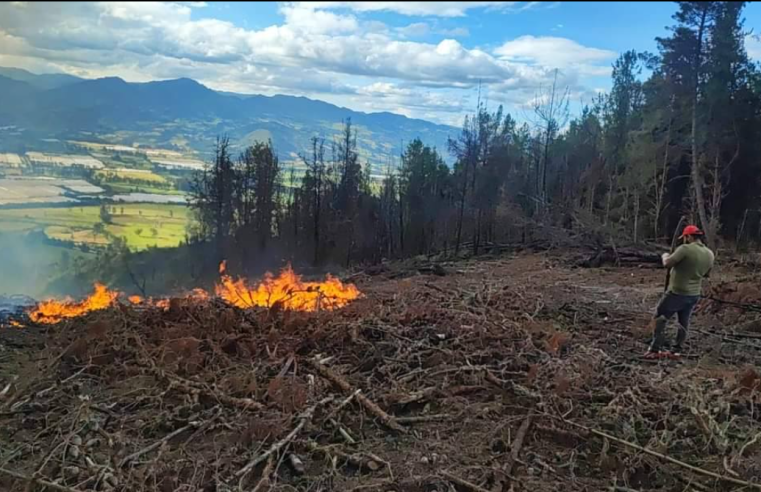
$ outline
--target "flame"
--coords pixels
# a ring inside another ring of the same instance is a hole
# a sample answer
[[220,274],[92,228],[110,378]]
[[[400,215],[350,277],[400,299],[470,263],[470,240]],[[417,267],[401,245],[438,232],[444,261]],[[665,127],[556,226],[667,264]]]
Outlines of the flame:
[[193,300],[198,301],[208,301],[210,298],[209,294],[204,290],[200,288],[194,288],[187,297]]
[[244,279],[233,280],[230,276],[225,273],[225,263],[220,264],[221,282],[215,286],[216,294],[230,304],[241,308],[260,307],[271,307],[278,305],[285,309],[304,311],[317,311],[321,309],[331,310],[343,307],[362,295],[354,284],[344,284],[339,280],[328,275],[324,282],[303,282],[300,276],[295,273],[290,266],[283,270],[279,276],[275,277],[270,273],[266,274],[263,281],[255,288],[249,287]]
[[[226,265],[223,261],[220,266],[221,281],[215,287],[216,294],[229,304],[242,308],[279,306],[285,309],[304,311],[332,310],[343,307],[362,295],[354,284],[344,284],[339,280],[328,275],[324,282],[305,282],[288,266],[277,278],[268,272],[261,283],[254,288],[249,287],[245,279],[234,280],[226,272]],[[50,300],[39,303],[29,314],[29,318],[35,323],[54,324],[68,318],[80,316],[92,311],[104,309],[116,304],[121,293],[109,290],[103,285],[96,282],[92,295],[80,302],[69,300]],[[170,299],[145,299],[140,296],[133,295],[126,298],[133,305],[153,306],[164,309],[169,309]],[[207,302],[210,298],[209,293],[197,287],[186,294],[184,298],[196,302]],[[12,320],[10,325],[19,327],[24,326]]]
[[51,300],[40,303],[29,315],[31,320],[38,323],[51,324],[58,323],[64,319],[83,315],[91,311],[104,309],[112,305],[119,294],[118,292],[110,291],[102,284],[96,283],[94,286],[94,293],[83,301],[77,303],[72,301],[61,301]]
[[10,320],[10,326],[18,328],[23,328],[24,326],[23,324],[19,322],[14,320]]

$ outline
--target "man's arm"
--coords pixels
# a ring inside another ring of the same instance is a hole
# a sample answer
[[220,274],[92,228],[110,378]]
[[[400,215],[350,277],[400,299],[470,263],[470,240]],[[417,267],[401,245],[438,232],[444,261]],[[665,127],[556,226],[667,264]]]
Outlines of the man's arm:
[[672,268],[684,259],[686,255],[686,250],[683,244],[682,246],[678,247],[674,253],[670,255],[663,255],[663,265],[667,268]]

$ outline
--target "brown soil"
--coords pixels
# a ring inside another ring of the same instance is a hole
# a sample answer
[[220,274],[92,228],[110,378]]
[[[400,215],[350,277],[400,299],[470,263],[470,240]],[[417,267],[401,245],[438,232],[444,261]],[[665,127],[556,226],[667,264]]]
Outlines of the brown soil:
[[[761,483],[760,378],[754,367],[761,361],[761,335],[737,329],[755,320],[754,315],[705,303],[695,317],[687,354],[681,362],[642,360],[651,327],[650,315],[662,290],[664,271],[648,267],[581,269],[562,256],[522,255],[449,264],[435,274],[401,277],[393,266],[374,276],[360,274],[353,277],[366,297],[340,311],[309,314],[269,310],[241,311],[214,301],[200,305],[176,299],[168,310],[119,307],[41,330],[0,328],[0,390],[12,383],[0,398],[0,490],[21,491],[28,485],[10,473],[53,483],[61,490],[176,491],[271,490],[431,491],[435,490],[520,491],[612,491],[753,490],[741,482]],[[734,272],[716,280],[718,294],[746,281]]]

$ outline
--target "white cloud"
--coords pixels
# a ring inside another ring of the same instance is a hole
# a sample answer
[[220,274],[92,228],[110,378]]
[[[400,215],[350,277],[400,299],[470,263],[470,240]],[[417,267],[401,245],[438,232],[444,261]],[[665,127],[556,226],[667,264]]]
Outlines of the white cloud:
[[[130,81],[190,77],[216,89],[248,93],[308,95],[357,109],[379,111],[405,107],[412,115],[450,122],[465,109],[473,88],[480,82],[495,100],[514,103],[524,101],[551,77],[551,69],[557,66],[563,69],[563,82],[581,91],[580,76],[609,70],[607,60],[616,53],[583,46],[569,39],[524,37],[505,43],[494,52],[467,47],[455,38],[469,35],[465,27],[440,27],[438,19],[394,29],[357,12],[402,10],[409,15],[421,15],[433,8],[422,2],[393,3],[323,2],[325,8],[294,2],[279,6],[285,22],[260,29],[246,29],[230,22],[211,18],[194,19],[192,10],[201,6],[196,2],[55,3],[39,4],[31,2],[22,7],[0,2],[0,65],[18,66],[38,71],[62,71],[85,77],[120,76]],[[436,7],[439,17],[462,15],[473,6],[467,2],[439,2],[447,5]],[[473,2],[483,8],[514,8],[515,2]],[[413,41],[431,35],[444,36],[438,43]]]
[[403,27],[397,28],[396,32],[404,38],[421,38],[430,35],[440,35],[452,38],[468,37],[470,33],[468,29],[464,27],[458,27],[449,29],[433,27],[429,24],[424,22],[416,22]]
[[757,35],[749,34],[745,36],[745,48],[749,57],[754,60],[761,61],[761,35]]
[[570,39],[558,37],[538,37],[526,35],[505,43],[495,50],[495,54],[510,62],[537,65],[549,68],[567,69],[571,68],[579,71],[587,75],[606,75],[610,73],[610,63],[618,54],[613,51],[584,46]]
[[300,7],[312,9],[347,9],[359,12],[368,12],[387,11],[409,16],[463,17],[468,10],[486,8],[499,10],[513,8],[530,8],[541,2],[446,2],[401,2],[322,2],[290,2]]
[[456,27],[458,28],[446,29],[441,29],[436,32],[451,37],[470,37],[470,32],[467,28],[463,27]]
[[294,29],[314,33],[336,33],[334,34],[353,32],[357,30],[359,25],[355,17],[351,16],[339,15],[327,11],[312,9],[300,4],[288,4],[279,9],[285,16],[287,25]]
[[397,32],[401,35],[408,38],[411,37],[422,37],[426,36],[431,33],[431,28],[428,23],[420,22],[416,22],[403,27],[397,28]]

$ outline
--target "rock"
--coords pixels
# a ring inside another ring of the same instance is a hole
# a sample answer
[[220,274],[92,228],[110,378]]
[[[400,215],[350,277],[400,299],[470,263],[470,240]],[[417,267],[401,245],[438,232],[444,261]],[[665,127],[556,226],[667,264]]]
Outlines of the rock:
[[80,468],[73,466],[68,466],[63,468],[62,472],[65,479],[68,480],[74,480],[78,479],[81,472]]
[[294,454],[289,454],[289,461],[292,467],[296,473],[301,474],[305,473],[306,468],[302,460],[298,456]]
[[68,454],[70,458],[75,459],[75,460],[79,458],[81,454],[80,450],[78,446],[73,445],[68,447]]

